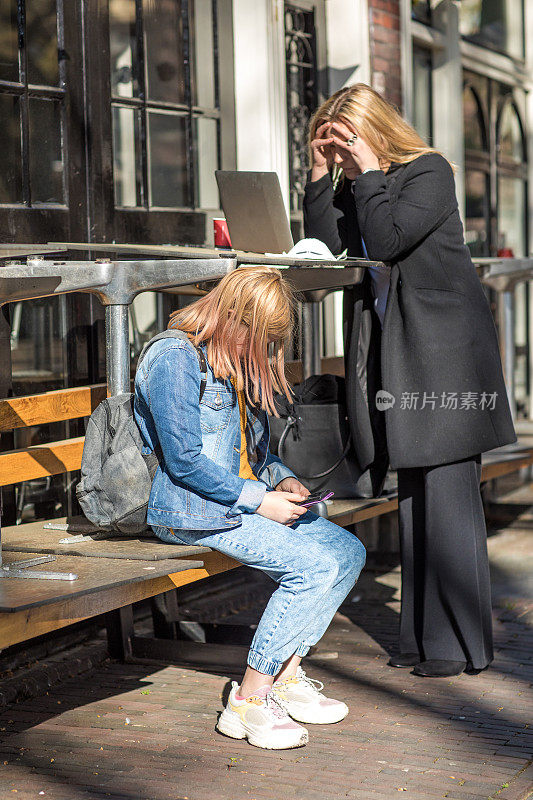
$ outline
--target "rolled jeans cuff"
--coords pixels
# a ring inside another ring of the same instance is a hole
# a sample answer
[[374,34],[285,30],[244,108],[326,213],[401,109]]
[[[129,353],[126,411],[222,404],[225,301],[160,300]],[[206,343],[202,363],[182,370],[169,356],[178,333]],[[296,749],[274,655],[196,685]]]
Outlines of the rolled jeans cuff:
[[301,657],[306,656],[310,649],[310,646],[305,643],[301,643],[295,652],[295,655]]
[[283,666],[283,662],[266,658],[254,650],[250,650],[247,659],[247,664],[254,669],[264,674],[275,677],[281,670]]

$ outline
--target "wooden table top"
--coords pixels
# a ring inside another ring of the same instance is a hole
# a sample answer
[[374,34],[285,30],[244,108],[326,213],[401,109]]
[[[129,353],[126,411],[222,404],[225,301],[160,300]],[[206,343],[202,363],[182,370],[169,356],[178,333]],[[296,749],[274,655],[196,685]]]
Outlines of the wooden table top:
[[[76,539],[79,534],[76,524],[73,531],[53,530],[44,527],[43,521],[2,528],[2,552],[32,552],[42,554],[70,555],[97,558],[137,560],[154,562],[193,556],[212,551],[207,547],[164,543],[155,536],[145,537],[96,538],[98,534],[88,535],[85,541],[60,544],[61,539]],[[54,523],[65,524],[67,518],[53,519]]]
[[[171,559],[147,562],[136,560],[97,558],[59,555],[54,561],[29,567],[25,570],[30,575],[32,570],[74,573],[78,575],[77,579],[72,581],[6,577],[0,577],[0,612],[12,613],[34,607],[71,599],[127,584],[137,583],[155,578],[202,567],[203,560],[181,560]],[[42,555],[36,552],[22,554],[15,552],[3,552],[3,565]]]

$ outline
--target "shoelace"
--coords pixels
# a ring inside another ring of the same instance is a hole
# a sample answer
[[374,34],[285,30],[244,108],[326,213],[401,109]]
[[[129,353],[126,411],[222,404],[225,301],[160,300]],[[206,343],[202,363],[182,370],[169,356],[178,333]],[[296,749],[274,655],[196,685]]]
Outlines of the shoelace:
[[[319,694],[324,687],[324,684],[319,680],[310,678],[300,666],[296,674],[296,675],[288,679],[286,679],[286,683],[297,683],[301,681],[305,682],[315,692]],[[319,687],[318,687],[313,684],[319,684]]]
[[[316,679],[313,679],[306,675],[305,671],[300,667],[297,673],[296,677],[302,680],[308,684],[315,692],[320,693],[324,686],[323,682]],[[319,684],[319,688],[316,686],[313,684]]]
[[281,702],[271,690],[264,698],[257,695],[252,695],[246,699],[255,701],[256,699],[260,701],[259,706],[264,700],[266,709],[279,719],[283,719],[287,717],[287,713]]

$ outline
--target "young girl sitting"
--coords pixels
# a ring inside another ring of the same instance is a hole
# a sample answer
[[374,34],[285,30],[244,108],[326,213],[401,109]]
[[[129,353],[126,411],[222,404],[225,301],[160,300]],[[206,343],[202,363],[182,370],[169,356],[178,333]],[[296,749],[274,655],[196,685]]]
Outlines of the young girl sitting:
[[[152,485],[147,518],[156,535],[167,543],[204,545],[231,556],[243,564],[262,570],[278,583],[259,622],[247,658],[247,667],[240,685],[233,680],[228,702],[215,727],[221,732],[263,748],[280,749],[306,745],[309,731],[299,723],[332,723],[342,720],[349,711],[345,703],[325,697],[299,664],[303,656],[321,639],[336,611],[357,580],[365,562],[366,550],[357,537],[300,505],[310,492],[269,448],[268,413],[275,414],[274,392],[292,396],[284,374],[284,349],[293,327],[294,299],[279,270],[271,267],[244,267],[228,273],[210,293],[172,315],[168,326],[186,332],[183,339],[169,338],[153,343],[138,369],[135,382],[135,413],[147,454],[156,448],[163,455]],[[204,353],[208,372],[202,377],[196,345]]]

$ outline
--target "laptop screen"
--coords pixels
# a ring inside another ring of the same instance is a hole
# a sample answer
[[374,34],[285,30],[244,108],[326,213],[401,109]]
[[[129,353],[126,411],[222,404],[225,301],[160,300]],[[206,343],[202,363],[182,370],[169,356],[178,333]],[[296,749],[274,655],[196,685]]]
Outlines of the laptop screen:
[[264,253],[278,253],[288,252],[294,245],[277,172],[226,171],[218,170],[215,173],[220,193],[222,207],[228,225],[232,248],[249,252]]

